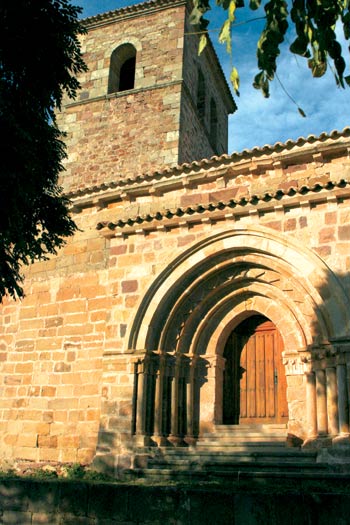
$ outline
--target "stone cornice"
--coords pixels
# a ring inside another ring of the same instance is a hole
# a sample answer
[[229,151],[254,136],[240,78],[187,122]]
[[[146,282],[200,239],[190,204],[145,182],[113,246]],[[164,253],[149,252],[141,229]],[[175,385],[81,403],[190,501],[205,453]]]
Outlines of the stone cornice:
[[121,98],[140,93],[162,89],[165,89],[172,86],[180,85],[184,83],[183,78],[178,80],[170,81],[143,87],[128,90],[109,94],[105,94],[100,96],[94,97],[78,100],[64,104],[64,108],[70,108],[76,106],[97,102],[103,100],[107,100],[117,98]]
[[129,6],[119,9],[99,14],[82,20],[83,24],[86,28],[88,30],[114,23],[117,21],[146,15],[162,10],[172,8],[179,6],[184,6],[187,4],[187,0],[151,0],[149,1]]
[[66,194],[76,208],[89,206],[100,200],[109,201],[131,195],[135,197],[148,194],[163,194],[187,186],[195,186],[221,179],[235,178],[235,176],[249,174],[260,174],[272,169],[283,169],[291,166],[313,161],[321,163],[331,156],[350,154],[350,127],[340,131],[333,131],[329,134],[323,133],[318,137],[311,135],[306,138],[300,137],[295,141],[289,140],[285,143],[279,143],[258,147],[229,155],[215,156],[211,158],[166,168],[157,171],[94,186]]
[[122,236],[140,233],[144,234],[159,230],[166,230],[181,227],[189,228],[196,224],[203,223],[215,223],[238,220],[244,216],[264,214],[271,212],[284,213],[289,209],[299,207],[304,210],[315,205],[339,199],[350,198],[350,181],[341,180],[337,184],[329,183],[325,185],[316,184],[311,188],[302,187],[298,192],[292,186],[288,191],[278,190],[273,194],[267,193],[260,195],[246,196],[239,199],[232,199],[213,203],[167,209],[162,209],[153,213],[147,213],[131,214],[129,218],[124,217],[111,221],[102,221],[97,224],[97,228],[106,237]]
[[[166,169],[160,172],[101,185],[70,195],[74,213],[89,207],[98,208],[102,213],[96,228],[107,237],[139,233],[143,234],[158,230],[182,227],[188,228],[199,223],[214,223],[239,220],[243,217],[274,212],[277,217],[292,208],[299,208],[305,211],[315,205],[350,198],[350,143],[350,127],[342,131],[323,134],[317,139],[313,136],[284,144],[278,143],[274,146],[268,146],[230,155],[225,155]],[[345,159],[334,163],[335,158]]]

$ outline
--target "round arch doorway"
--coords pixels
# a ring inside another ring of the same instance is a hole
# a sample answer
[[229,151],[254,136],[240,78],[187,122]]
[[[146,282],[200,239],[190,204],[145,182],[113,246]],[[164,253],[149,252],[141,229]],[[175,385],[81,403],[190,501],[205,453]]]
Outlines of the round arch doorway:
[[288,409],[286,397],[286,380],[284,366],[282,362],[283,340],[275,325],[267,317],[260,315],[252,315],[235,328],[228,338],[224,349],[225,367],[223,381],[223,424],[229,425],[248,424],[259,424],[286,423],[288,419]]

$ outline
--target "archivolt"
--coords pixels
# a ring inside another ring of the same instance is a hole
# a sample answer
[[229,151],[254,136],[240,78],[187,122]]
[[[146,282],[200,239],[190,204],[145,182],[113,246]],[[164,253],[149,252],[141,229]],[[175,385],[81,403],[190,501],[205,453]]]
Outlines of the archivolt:
[[175,259],[153,283],[140,305],[129,335],[129,348],[152,350],[167,352],[199,354],[217,352],[221,339],[245,317],[255,312],[264,314],[275,323],[291,350],[304,349],[317,338],[326,341],[332,337],[346,335],[349,324],[348,316],[349,302],[341,284],[333,273],[317,255],[307,248],[302,248],[289,238],[265,228],[244,228],[221,232],[198,243]]

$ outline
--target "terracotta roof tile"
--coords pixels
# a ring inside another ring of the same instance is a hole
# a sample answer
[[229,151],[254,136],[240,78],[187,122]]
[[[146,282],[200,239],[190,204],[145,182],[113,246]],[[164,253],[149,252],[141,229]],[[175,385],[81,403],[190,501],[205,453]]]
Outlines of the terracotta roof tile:
[[123,187],[151,181],[158,178],[169,177],[192,171],[217,167],[221,165],[225,166],[233,164],[241,160],[249,160],[256,156],[260,156],[266,154],[280,153],[296,146],[302,146],[325,141],[329,139],[333,140],[350,137],[350,127],[346,127],[342,131],[334,130],[329,133],[323,132],[318,138],[314,135],[310,135],[306,138],[300,137],[295,140],[288,139],[285,143],[278,142],[273,145],[265,145],[261,147],[255,147],[251,149],[245,149],[240,152],[235,152],[230,155],[214,156],[209,159],[206,158],[201,160],[165,168],[151,173],[139,174],[131,177],[78,190],[66,195],[71,199],[78,198],[118,187]]

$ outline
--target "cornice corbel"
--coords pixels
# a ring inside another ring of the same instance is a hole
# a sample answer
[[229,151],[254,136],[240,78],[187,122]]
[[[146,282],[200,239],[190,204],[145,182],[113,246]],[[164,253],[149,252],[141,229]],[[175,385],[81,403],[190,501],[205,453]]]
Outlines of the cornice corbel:
[[[274,193],[262,193],[258,195],[251,195],[247,194],[238,199],[232,199],[204,204],[200,203],[192,206],[176,207],[169,209],[161,209],[161,201],[157,211],[142,214],[142,205],[140,204],[139,213],[132,216],[121,216],[113,221],[101,221],[97,224],[97,228],[104,236],[129,235],[137,233],[145,234],[159,229],[160,223],[164,229],[191,227],[195,224],[204,223],[215,223],[228,220],[238,220],[244,216],[264,214],[271,212],[283,214],[290,208],[310,206],[321,203],[327,202],[330,189],[337,198],[350,198],[350,189],[349,182],[339,181],[338,186],[326,183],[324,187],[317,184],[313,188],[301,187],[299,191],[293,188],[285,192],[279,190]],[[302,201],[299,200],[302,194]]]

